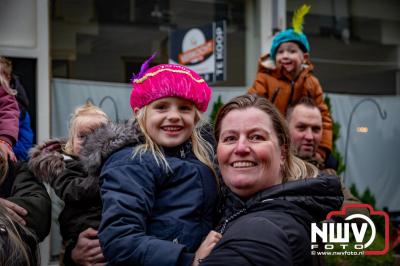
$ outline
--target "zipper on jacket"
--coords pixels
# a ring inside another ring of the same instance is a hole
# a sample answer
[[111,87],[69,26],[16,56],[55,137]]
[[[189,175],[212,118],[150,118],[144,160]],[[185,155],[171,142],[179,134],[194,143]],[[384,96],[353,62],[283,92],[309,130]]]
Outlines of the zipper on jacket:
[[278,87],[274,89],[271,99],[271,103],[275,103],[274,102],[279,92],[280,88]]
[[224,234],[224,233],[226,229],[227,224],[238,217],[239,216],[240,216],[248,210],[245,208],[242,209],[230,216],[227,219],[226,218],[218,231],[219,233]]
[[186,156],[184,148],[182,147],[180,150],[180,154],[182,159],[186,158]]

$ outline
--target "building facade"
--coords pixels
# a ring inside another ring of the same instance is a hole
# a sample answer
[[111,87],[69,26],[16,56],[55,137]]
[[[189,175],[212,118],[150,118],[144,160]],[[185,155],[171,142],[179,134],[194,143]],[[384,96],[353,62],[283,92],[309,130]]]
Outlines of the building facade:
[[[345,94],[378,95],[400,95],[400,2],[395,0],[312,0],[308,1],[286,0],[123,0],[116,1],[96,0],[0,0],[0,54],[13,60],[15,70],[27,88],[31,103],[32,120],[38,143],[54,135],[51,128],[51,118],[57,110],[52,104],[53,84],[54,79],[81,80],[94,83],[101,82],[120,84],[128,83],[132,72],[136,72],[142,62],[154,52],[158,53],[154,63],[168,63],[170,33],[179,29],[192,28],[218,21],[226,21],[226,80],[211,85],[219,91],[235,89],[244,92],[252,83],[255,76],[259,56],[268,52],[274,33],[291,25],[291,19],[294,10],[304,3],[310,4],[312,9],[305,19],[304,31],[311,44],[311,60],[315,66],[315,72],[326,92]],[[48,240],[42,247],[43,265],[48,265],[57,253],[58,246]]]

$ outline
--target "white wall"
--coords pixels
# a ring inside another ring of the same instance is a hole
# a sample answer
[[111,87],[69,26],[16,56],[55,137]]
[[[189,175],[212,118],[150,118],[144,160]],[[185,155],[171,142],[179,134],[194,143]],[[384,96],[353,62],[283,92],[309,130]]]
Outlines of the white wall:
[[[37,116],[37,136],[39,143],[50,136],[50,90],[49,81],[50,77],[49,38],[49,4],[48,0],[0,0],[0,55],[12,57],[29,58],[37,59],[36,76],[37,84],[37,104],[36,108]],[[49,237],[41,245],[41,265],[48,265],[49,259]]]
[[50,134],[50,90],[49,81],[50,77],[49,38],[49,5],[48,0],[0,0],[0,54],[4,56],[37,59],[37,103],[36,109],[37,115],[37,136],[39,142],[48,138]]

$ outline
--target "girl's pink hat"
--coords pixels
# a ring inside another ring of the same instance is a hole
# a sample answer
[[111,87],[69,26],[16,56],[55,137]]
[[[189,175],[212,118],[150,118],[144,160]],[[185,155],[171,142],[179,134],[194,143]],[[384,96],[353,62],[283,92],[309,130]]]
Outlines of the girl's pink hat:
[[131,81],[133,88],[130,97],[130,102],[132,109],[139,108],[149,104],[154,101],[166,97],[179,97],[193,102],[199,111],[204,112],[206,111],[211,97],[212,92],[207,84],[197,73],[190,69],[181,65],[173,64],[163,64],[150,68],[148,68],[151,61],[155,57],[155,53],[151,58],[144,62],[138,75],[133,74]]

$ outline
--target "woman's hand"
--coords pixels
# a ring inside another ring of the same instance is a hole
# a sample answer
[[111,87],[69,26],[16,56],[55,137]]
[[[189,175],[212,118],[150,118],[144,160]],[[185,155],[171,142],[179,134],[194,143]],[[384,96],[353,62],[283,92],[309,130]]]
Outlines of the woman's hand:
[[215,231],[210,231],[206,238],[205,238],[200,246],[197,250],[195,254],[195,257],[192,266],[198,266],[201,261],[202,260],[209,255],[211,251],[219,240],[223,237],[222,236],[221,234]]
[[0,152],[2,157],[3,155],[5,159],[8,160],[8,158],[14,162],[18,161],[17,160],[15,155],[12,149],[11,145],[4,141],[0,141]]
[[71,253],[71,258],[76,264],[86,266],[99,265],[105,265],[105,260],[102,252],[97,234],[97,230],[91,229],[93,228],[89,228],[84,231],[80,233],[77,243],[73,249]]
[[26,225],[25,217],[27,214],[28,213],[27,210],[12,202],[2,198],[0,198],[0,204],[3,205],[9,214],[10,215],[19,223],[23,225]]

